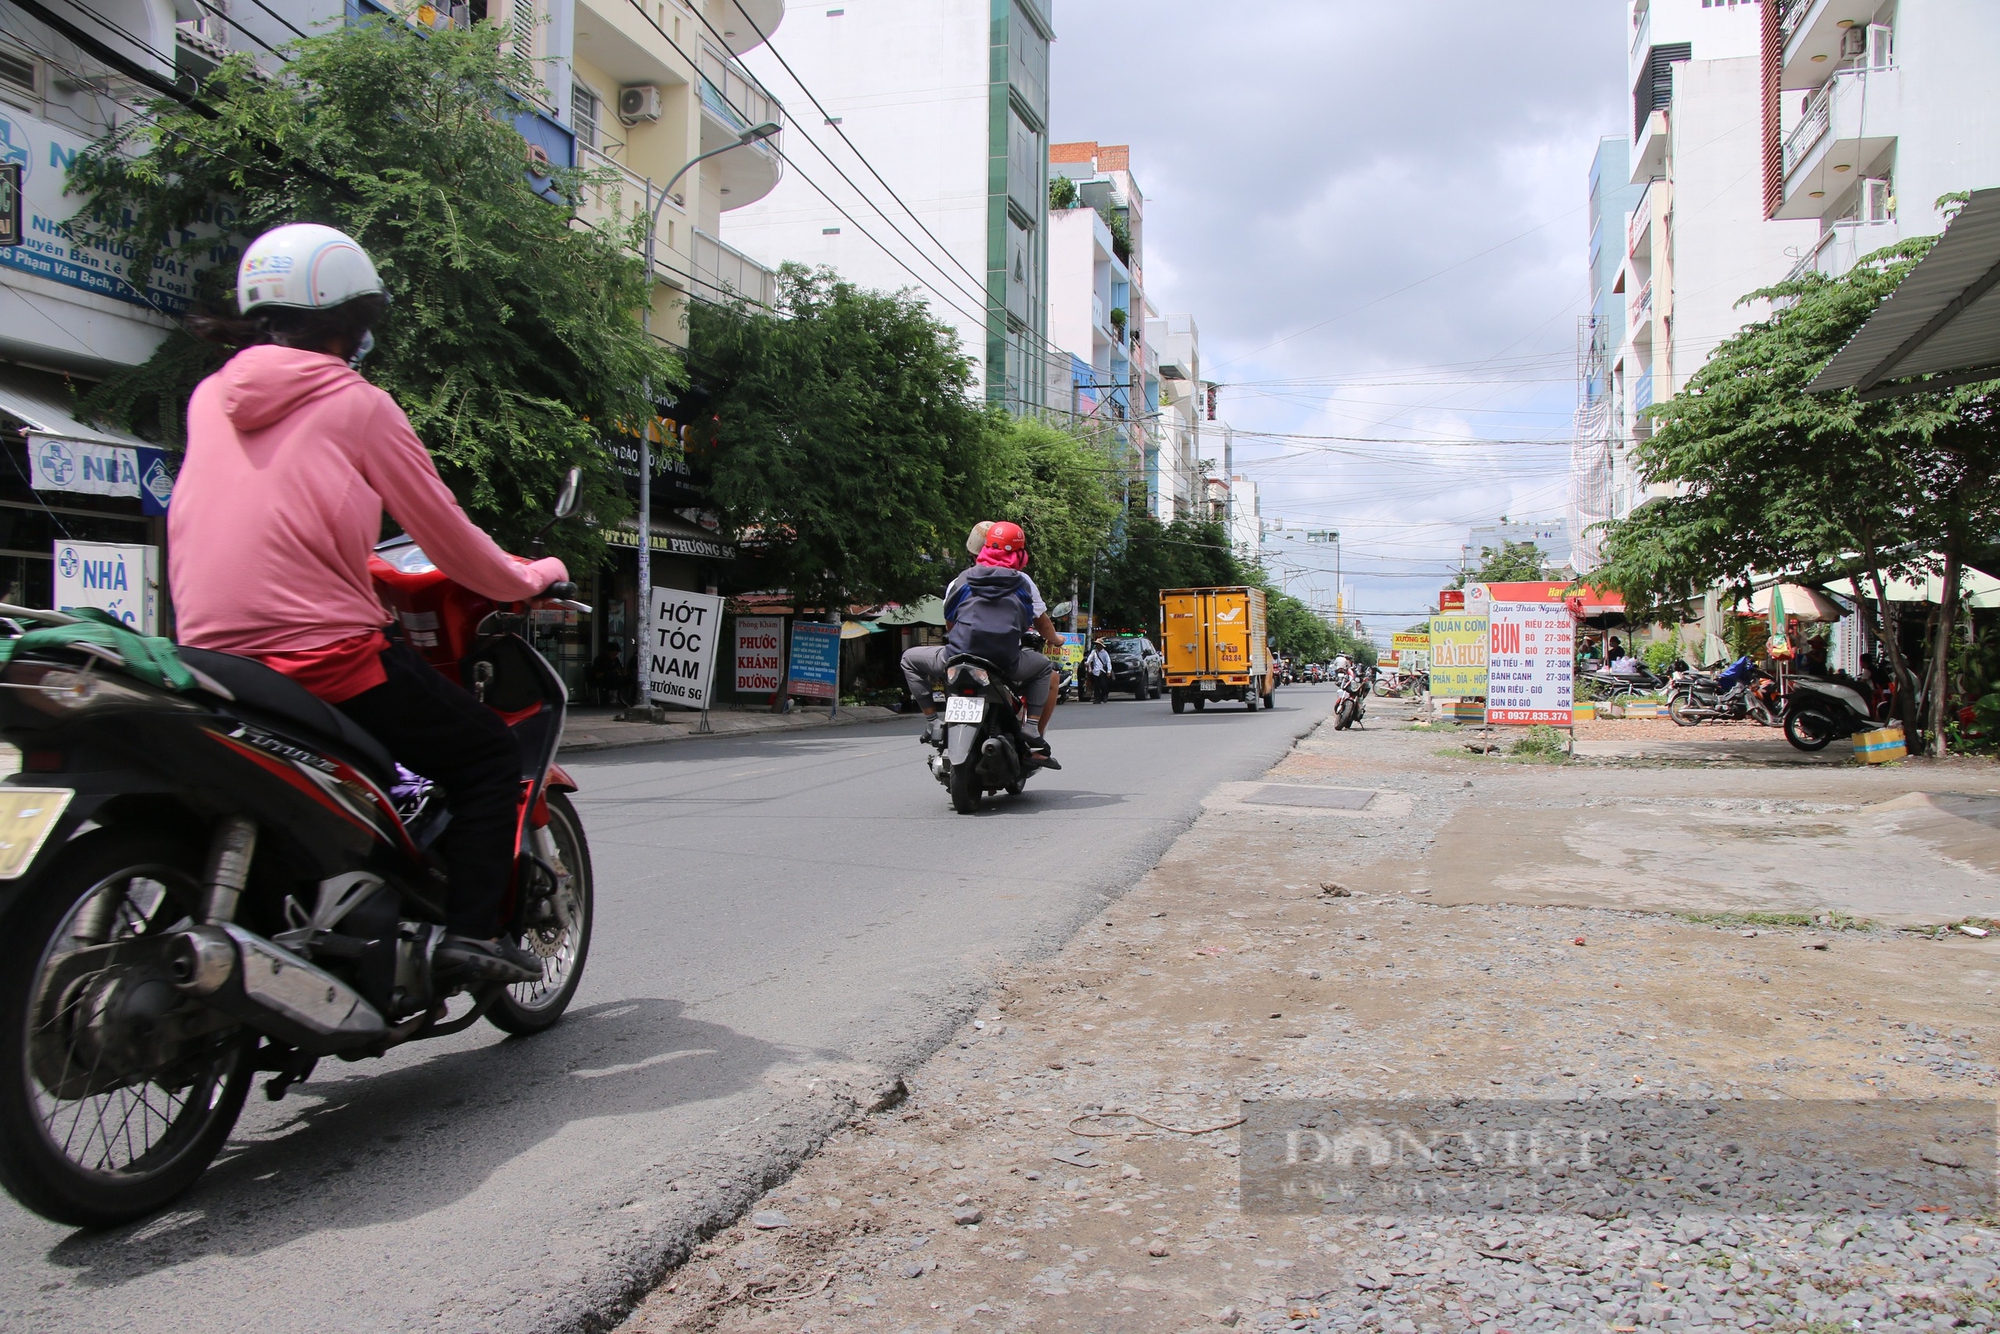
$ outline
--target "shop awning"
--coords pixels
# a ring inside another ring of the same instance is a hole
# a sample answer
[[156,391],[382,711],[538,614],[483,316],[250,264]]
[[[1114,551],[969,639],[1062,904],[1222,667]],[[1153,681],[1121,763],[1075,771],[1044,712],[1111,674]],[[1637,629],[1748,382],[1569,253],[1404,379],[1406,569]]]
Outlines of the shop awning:
[[[1884,579],[1884,592],[1889,600],[1895,602],[1942,603],[1943,580],[1939,574],[1928,574],[1917,580],[1890,577]],[[1962,572],[1961,598],[1966,605],[1981,609],[2000,607],[2000,580],[1968,567]],[[1874,580],[1866,575],[1854,580],[1828,583],[1827,587],[1842,596],[1874,598]]]
[[16,375],[0,373],[0,409],[25,425],[30,439],[53,439],[76,443],[137,449],[153,447],[141,439],[115,430],[87,425],[74,416],[74,405],[53,385],[47,388],[24,381]]
[[[1931,250],[1810,383],[1807,393],[1828,393],[1853,388],[1865,400],[2000,377],[2000,188],[1975,191]],[[1910,376],[1939,377],[1919,383],[1904,383]]]

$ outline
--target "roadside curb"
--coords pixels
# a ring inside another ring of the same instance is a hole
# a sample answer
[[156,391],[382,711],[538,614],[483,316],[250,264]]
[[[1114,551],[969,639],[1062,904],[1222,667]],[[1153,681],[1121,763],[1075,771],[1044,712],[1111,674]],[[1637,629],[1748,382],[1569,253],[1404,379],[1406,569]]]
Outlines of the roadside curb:
[[650,727],[653,731],[629,736],[595,737],[573,741],[566,738],[559,744],[558,753],[569,754],[611,750],[695,740],[710,740],[755,737],[905,720],[914,715],[892,713],[872,707],[865,713],[858,709],[851,714],[845,713],[833,719],[811,718],[765,726],[725,729],[703,734],[670,725],[626,724],[621,726]]

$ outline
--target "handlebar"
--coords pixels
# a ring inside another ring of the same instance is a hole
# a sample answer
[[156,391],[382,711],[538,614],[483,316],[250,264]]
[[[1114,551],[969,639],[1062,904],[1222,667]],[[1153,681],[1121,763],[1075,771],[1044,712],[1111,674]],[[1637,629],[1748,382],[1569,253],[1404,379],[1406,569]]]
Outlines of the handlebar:
[[577,585],[570,581],[564,580],[553,583],[545,591],[542,596],[560,600],[570,600],[575,598],[578,591]]

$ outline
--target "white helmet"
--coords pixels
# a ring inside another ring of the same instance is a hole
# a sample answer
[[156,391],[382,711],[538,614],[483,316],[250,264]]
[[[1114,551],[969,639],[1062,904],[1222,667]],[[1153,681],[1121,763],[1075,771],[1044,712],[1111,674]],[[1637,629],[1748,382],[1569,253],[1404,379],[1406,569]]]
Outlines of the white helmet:
[[351,237],[336,229],[319,224],[301,223],[281,226],[262,234],[246,249],[239,267],[238,300],[242,314],[264,306],[316,309],[332,308],[362,295],[387,295],[371,259]]

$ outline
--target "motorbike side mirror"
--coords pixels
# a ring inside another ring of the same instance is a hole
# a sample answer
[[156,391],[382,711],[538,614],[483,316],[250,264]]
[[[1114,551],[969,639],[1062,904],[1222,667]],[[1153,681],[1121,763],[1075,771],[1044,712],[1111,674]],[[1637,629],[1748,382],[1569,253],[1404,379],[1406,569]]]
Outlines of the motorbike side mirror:
[[1074,608],[1073,603],[1066,600],[1049,608],[1049,615],[1052,620],[1056,620],[1071,614]]
[[576,509],[579,498],[581,479],[581,468],[572,467],[568,472],[564,486],[555,503],[553,511],[554,518],[559,520],[570,516]]

